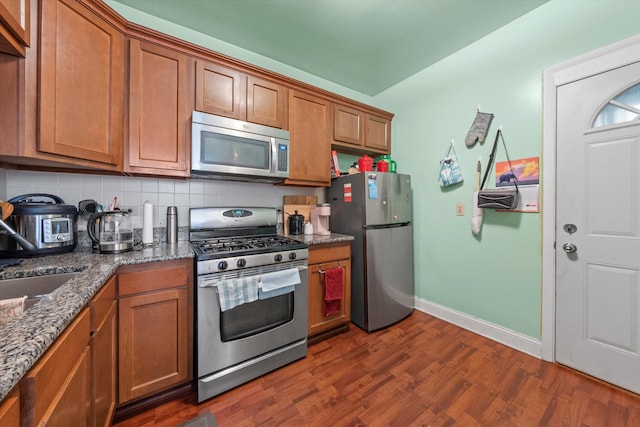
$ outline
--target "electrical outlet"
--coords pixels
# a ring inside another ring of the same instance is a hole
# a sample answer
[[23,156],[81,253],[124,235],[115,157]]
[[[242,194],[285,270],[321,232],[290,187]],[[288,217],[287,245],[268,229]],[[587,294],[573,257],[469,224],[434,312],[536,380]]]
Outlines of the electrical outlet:
[[462,203],[458,203],[456,206],[456,215],[459,216],[464,216],[464,204]]

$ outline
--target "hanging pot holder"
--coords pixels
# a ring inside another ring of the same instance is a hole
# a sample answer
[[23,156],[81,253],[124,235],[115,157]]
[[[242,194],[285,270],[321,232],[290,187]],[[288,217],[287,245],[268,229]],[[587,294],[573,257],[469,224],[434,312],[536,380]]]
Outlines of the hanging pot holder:
[[483,143],[488,133],[491,122],[494,116],[492,113],[483,113],[477,110],[477,113],[469,131],[465,139],[465,143],[467,147],[472,147],[477,142]]
[[[440,161],[439,182],[440,186],[444,187],[460,183],[464,180],[459,166],[453,142],[451,142],[444,158]],[[449,154],[453,151],[453,155]]]

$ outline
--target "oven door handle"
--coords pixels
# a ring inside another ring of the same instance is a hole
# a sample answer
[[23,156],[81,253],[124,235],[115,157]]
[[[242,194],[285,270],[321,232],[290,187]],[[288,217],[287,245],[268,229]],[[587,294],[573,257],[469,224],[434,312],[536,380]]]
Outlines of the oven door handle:
[[[201,288],[217,288],[218,284],[220,283],[221,279],[213,278],[207,278],[202,276],[198,278],[198,287]],[[302,266],[297,266],[298,270],[301,271],[308,270],[308,266],[306,265],[300,265]]]
[[201,279],[203,280],[199,280],[198,287],[201,288],[217,288],[217,286],[219,282],[219,280],[211,280]]

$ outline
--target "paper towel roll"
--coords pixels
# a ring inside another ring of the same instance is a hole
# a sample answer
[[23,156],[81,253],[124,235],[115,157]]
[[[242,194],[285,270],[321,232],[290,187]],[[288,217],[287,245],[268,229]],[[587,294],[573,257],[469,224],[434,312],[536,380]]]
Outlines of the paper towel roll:
[[145,201],[143,208],[143,231],[142,242],[144,245],[153,243],[153,205],[150,201]]

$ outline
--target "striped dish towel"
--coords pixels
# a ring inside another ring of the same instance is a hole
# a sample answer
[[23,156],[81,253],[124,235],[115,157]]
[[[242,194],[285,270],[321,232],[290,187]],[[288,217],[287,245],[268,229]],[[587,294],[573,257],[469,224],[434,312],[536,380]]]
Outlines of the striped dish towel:
[[258,290],[259,276],[252,276],[243,278],[225,279],[220,281],[217,286],[221,310],[223,312],[242,304],[254,301],[258,299]]

